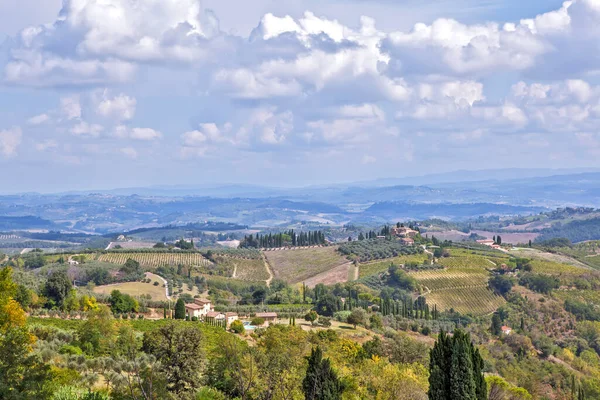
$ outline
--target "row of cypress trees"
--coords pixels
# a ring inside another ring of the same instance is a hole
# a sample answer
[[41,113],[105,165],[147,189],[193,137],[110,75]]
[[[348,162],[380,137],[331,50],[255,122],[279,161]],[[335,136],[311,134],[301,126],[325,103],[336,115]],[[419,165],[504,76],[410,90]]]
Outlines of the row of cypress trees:
[[322,245],[326,243],[325,234],[321,231],[316,231],[302,232],[296,233],[293,229],[282,233],[271,234],[271,233],[263,235],[259,234],[255,235],[246,235],[238,247],[245,248],[276,248],[288,246],[301,247],[305,246]]

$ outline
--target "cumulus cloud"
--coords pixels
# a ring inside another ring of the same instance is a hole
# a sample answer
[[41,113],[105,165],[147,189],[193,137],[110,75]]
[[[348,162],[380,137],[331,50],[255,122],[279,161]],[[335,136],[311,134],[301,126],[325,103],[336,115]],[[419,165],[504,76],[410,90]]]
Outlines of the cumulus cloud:
[[130,139],[144,141],[152,141],[160,139],[163,137],[162,133],[151,128],[132,128],[122,125],[120,125],[115,128],[115,136],[119,138],[126,139]]
[[40,125],[45,123],[49,121],[50,119],[50,117],[46,114],[41,114],[36,116],[29,118],[28,120],[28,124],[33,125]]
[[14,127],[9,129],[4,130],[0,130],[0,154],[4,156],[9,158],[15,156],[18,148],[21,143],[22,137],[22,130],[18,127]]
[[138,153],[136,149],[132,147],[124,147],[126,148],[121,148],[119,151],[125,156],[131,159],[137,159],[138,155]]
[[81,121],[72,127],[70,131],[73,135],[78,136],[98,137],[104,129],[104,127],[98,124],[91,124],[85,121]]
[[97,114],[103,117],[112,119],[118,122],[132,119],[135,114],[137,102],[135,98],[130,97],[124,94],[120,94],[114,97],[110,97],[105,89],[100,99],[97,99],[97,106],[96,110]]

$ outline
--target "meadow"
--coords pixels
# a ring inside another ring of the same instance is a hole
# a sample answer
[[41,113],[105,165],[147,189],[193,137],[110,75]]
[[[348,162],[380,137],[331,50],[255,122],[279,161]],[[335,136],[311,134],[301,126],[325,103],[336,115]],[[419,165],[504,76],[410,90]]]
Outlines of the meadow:
[[341,265],[348,263],[347,259],[338,253],[336,246],[326,247],[290,250],[268,251],[264,253],[274,273],[276,279],[280,279],[290,283],[299,283],[309,278],[333,269]]

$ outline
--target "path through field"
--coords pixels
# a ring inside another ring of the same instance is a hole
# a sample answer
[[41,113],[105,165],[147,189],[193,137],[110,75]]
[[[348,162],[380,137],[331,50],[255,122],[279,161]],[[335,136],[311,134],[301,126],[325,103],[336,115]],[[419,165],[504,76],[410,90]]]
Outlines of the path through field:
[[237,275],[237,264],[234,264],[234,269],[232,274],[232,278],[235,279]]
[[269,275],[269,277],[266,281],[267,288],[268,287],[270,287],[270,285],[274,277],[272,270],[265,256],[261,253],[264,265]]
[[172,298],[169,296],[168,287],[168,282],[166,279],[159,275],[148,272],[145,273],[146,277],[152,279],[152,277],[155,277],[160,279],[164,282],[165,288],[165,295],[169,301]]

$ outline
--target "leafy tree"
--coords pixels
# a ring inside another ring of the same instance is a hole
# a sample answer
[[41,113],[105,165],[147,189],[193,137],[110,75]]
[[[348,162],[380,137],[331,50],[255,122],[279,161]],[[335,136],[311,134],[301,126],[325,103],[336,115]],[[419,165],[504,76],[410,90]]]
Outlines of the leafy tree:
[[265,318],[255,317],[251,319],[251,325],[256,326],[262,326],[265,322]]
[[175,310],[175,319],[179,319],[181,320],[185,319],[186,313],[185,307],[185,303],[183,299],[179,298],[176,303]]
[[87,318],[79,327],[77,331],[78,335],[79,345],[88,355],[101,355],[109,353],[113,346],[115,340],[116,330],[116,325],[111,312],[109,308],[101,304],[97,310],[93,310],[89,312]]
[[184,395],[198,388],[200,383],[199,376],[203,363],[203,335],[196,324],[183,326],[173,322],[156,330],[144,333],[143,349],[146,353],[154,355],[160,363],[160,370],[165,374],[168,390],[178,395]]
[[320,297],[315,306],[315,309],[318,314],[330,317],[332,317],[335,312],[339,311],[339,307],[338,302],[336,297],[328,293],[327,295]]
[[519,282],[521,285],[525,286],[534,291],[545,294],[549,294],[553,289],[559,288],[560,284],[560,280],[556,277],[548,275],[531,273],[522,274]]
[[355,308],[348,317],[347,320],[348,323],[353,325],[355,330],[357,326],[358,325],[364,325],[366,321],[366,315],[365,311],[361,308]]
[[43,289],[43,293],[48,299],[50,303],[50,306],[55,306],[62,307],[64,301],[69,294],[72,288],[72,283],[70,279],[67,275],[66,271],[62,270],[58,270],[51,273]]
[[18,286],[12,281],[12,268],[2,268],[0,272],[0,398],[10,400],[41,399],[49,397],[49,385],[51,378],[50,367],[40,362],[32,352],[35,337],[28,332],[25,313],[19,304],[14,298]]
[[310,322],[312,323],[318,319],[318,314],[314,310],[310,310],[304,317],[305,321]]
[[488,282],[490,288],[500,295],[503,295],[511,291],[514,284],[513,280],[510,277],[502,275],[497,275],[490,278]]
[[110,295],[109,300],[110,307],[113,313],[118,314],[133,312],[137,312],[139,307],[138,302],[134,298],[127,294],[123,293],[118,290],[113,290]]
[[311,354],[308,358],[308,366],[305,377],[302,383],[303,391],[305,395],[305,400],[341,400],[344,388],[335,371],[332,367],[329,358],[323,359],[322,351],[320,347],[316,347],[311,350]]

